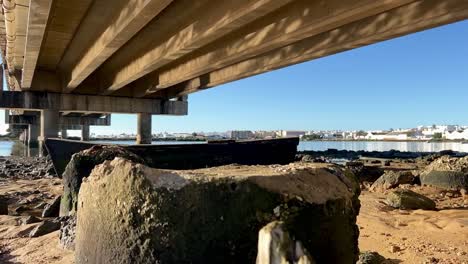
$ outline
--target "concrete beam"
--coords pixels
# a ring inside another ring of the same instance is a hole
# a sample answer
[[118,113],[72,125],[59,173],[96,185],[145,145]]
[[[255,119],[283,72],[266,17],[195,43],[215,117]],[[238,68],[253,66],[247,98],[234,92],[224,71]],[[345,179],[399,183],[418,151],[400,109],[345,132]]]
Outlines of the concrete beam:
[[29,10],[26,39],[25,52],[21,85],[22,89],[30,89],[35,70],[45,33],[46,27],[51,9],[53,0],[31,0]]
[[284,47],[206,74],[192,80],[182,83],[165,90],[157,91],[154,95],[158,97],[170,98],[184,95],[215,86],[277,69],[291,65],[368,45],[385,40],[446,24],[466,19],[468,18],[468,1],[449,0],[445,1],[431,0],[421,0],[389,11],[381,14],[358,21]]
[[[177,59],[222,37],[275,10],[287,4],[293,0],[259,0],[255,1],[247,0],[237,0],[235,1],[225,1],[221,4],[214,4],[209,0],[197,14],[197,19],[187,13],[187,6],[194,8],[192,3],[186,3],[175,6],[156,21],[155,20],[157,32],[146,32],[142,38],[152,39],[150,49],[143,45],[148,41],[137,38],[133,41],[136,45],[127,48],[127,53],[146,48],[147,52],[140,54],[117,68],[115,64],[116,59],[105,64],[100,77],[105,81],[103,94],[110,94],[137,79]],[[166,35],[160,33],[161,30],[180,27],[180,24],[185,25],[178,30],[169,31]]]
[[4,91],[0,93],[0,108],[7,109],[17,109],[40,110],[48,109],[60,111],[86,112],[105,113],[146,113],[162,115],[187,115],[188,102],[180,101],[175,101],[156,99],[129,98],[123,97],[99,96],[84,95],[32,92],[18,92]]
[[[67,116],[61,115],[58,121],[59,125],[65,125],[63,126],[72,125],[81,125],[104,126],[111,126],[111,114],[102,117],[80,116]],[[37,125],[41,122],[38,114],[11,115],[5,110],[5,124],[32,124]]]
[[[111,17],[110,21],[100,21],[108,26],[107,28],[95,41],[91,42],[91,46],[85,49],[84,54],[80,54],[80,59],[70,67],[64,70],[64,75],[67,79],[65,81],[65,86],[62,92],[70,93],[85,79],[94,71],[116,51],[172,2],[174,0],[147,0],[143,1],[124,1],[125,5],[121,6],[116,14]],[[90,34],[82,30],[81,32],[85,34]]]
[[158,89],[163,89],[230,65],[282,47],[293,43],[305,38],[311,37],[358,20],[381,13],[414,1],[415,0],[363,0],[341,1],[320,1],[300,0],[258,20],[222,41],[203,49],[194,56],[189,56],[174,66],[160,72],[159,77]]

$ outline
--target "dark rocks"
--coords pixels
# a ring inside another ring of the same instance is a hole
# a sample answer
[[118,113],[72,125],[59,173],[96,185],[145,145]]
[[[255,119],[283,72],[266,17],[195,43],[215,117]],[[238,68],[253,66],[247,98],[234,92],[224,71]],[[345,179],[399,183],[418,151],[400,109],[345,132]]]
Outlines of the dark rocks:
[[38,218],[34,216],[28,216],[28,217],[21,219],[21,223],[22,225],[26,225],[40,222],[41,220]]
[[61,196],[58,196],[53,200],[51,204],[49,204],[45,205],[45,206],[42,213],[42,217],[58,217],[60,208]]
[[59,219],[54,219],[52,220],[45,220],[34,228],[29,234],[29,237],[37,237],[45,235],[55,231],[59,230],[61,225]]
[[385,260],[386,262],[386,258],[382,256],[378,253],[377,252],[365,251],[366,252],[362,252],[359,256],[359,259],[356,264],[380,264],[384,263]]
[[421,184],[433,186],[442,188],[447,189],[455,189],[459,190],[468,188],[468,157],[459,158],[455,158],[447,156],[443,156],[429,164],[420,175]]
[[118,156],[135,162],[144,164],[144,162],[141,158],[119,146],[94,146],[94,147],[80,152],[73,155],[64,172],[62,175],[64,188],[64,195],[63,193],[60,209],[60,216],[66,216],[76,211],[78,198],[78,194],[83,178],[88,177],[92,169],[97,165],[102,163],[107,160],[111,160]]
[[8,215],[8,203],[6,199],[2,196],[0,196],[0,215]]
[[400,189],[401,190],[396,190],[387,195],[386,201],[388,205],[395,208],[417,210],[415,209],[430,210],[436,210],[436,203],[429,198],[423,195],[414,192],[410,190],[406,190]]
[[414,182],[414,177],[411,171],[387,171],[373,183],[370,188],[371,191],[384,191],[390,189],[396,188],[397,187],[401,184],[410,184]]
[[51,160],[47,157],[30,157],[12,156],[7,157],[3,157],[0,161],[0,177],[6,178],[21,179],[37,179],[51,177],[55,177],[56,175]]
[[365,163],[355,161],[353,162],[347,162],[346,164],[346,168],[348,168],[359,180],[361,182],[367,181],[368,182],[373,182],[377,179],[384,173],[383,169],[377,166],[367,166],[363,164]]
[[335,165],[302,163],[283,166],[225,166],[206,169],[177,171],[153,169],[118,158],[97,166],[81,186],[77,214],[77,224],[75,246],[76,263],[254,263],[257,253],[258,231],[272,221],[281,221],[294,239],[301,242],[303,247],[317,263],[353,263],[357,261],[359,252],[357,242],[359,231],[356,225],[356,217],[359,211],[359,186],[352,174]]
[[74,250],[75,248],[76,226],[76,215],[71,216],[65,218],[67,219],[61,223],[60,232],[60,245],[64,248],[70,250]]

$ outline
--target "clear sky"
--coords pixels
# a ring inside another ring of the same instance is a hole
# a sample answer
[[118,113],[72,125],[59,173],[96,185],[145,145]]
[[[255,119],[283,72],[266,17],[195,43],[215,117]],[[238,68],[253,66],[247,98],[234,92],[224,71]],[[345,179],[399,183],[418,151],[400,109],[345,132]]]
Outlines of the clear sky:
[[[162,132],[225,131],[234,129],[265,130],[366,129],[384,129],[436,124],[455,124],[468,125],[468,20],[445,26],[360,48],[248,78],[189,95],[189,116],[153,116],[153,132]],[[117,133],[134,133],[136,129],[136,115],[112,115],[112,127],[92,127],[90,131],[98,134]],[[0,112],[0,124],[4,117]]]

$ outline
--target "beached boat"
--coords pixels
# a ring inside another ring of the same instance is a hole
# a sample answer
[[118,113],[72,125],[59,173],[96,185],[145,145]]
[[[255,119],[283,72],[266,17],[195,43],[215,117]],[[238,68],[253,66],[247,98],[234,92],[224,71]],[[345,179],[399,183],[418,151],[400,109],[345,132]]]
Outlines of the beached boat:
[[[253,165],[260,164],[264,165],[271,164],[286,164],[294,161],[299,142],[299,138],[278,138],[280,139],[250,140],[236,141],[232,140],[211,142],[199,144],[145,145],[119,145],[124,148],[143,158],[149,166],[156,168],[171,169],[193,169],[232,164]],[[46,146],[58,174],[61,175],[73,154],[96,145],[111,145],[108,144],[57,139],[46,139]]]

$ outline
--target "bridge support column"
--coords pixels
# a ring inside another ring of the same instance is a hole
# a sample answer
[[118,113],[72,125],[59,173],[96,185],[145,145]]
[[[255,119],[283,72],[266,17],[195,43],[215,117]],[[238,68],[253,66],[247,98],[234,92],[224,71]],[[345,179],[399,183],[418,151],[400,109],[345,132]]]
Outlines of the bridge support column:
[[62,128],[61,131],[61,137],[62,139],[66,139],[67,137],[67,129],[66,128]]
[[137,114],[137,129],[136,144],[151,144],[152,140],[152,115],[148,113],[141,113]]
[[89,125],[82,125],[81,134],[81,141],[89,141],[90,134]]
[[59,123],[59,110],[46,109],[41,111],[40,124],[40,135],[38,139],[39,139],[39,155],[43,155],[47,153],[45,146],[45,140],[48,138],[54,138],[58,137]]
[[39,127],[39,126],[35,124],[29,124],[28,127],[28,148],[38,148]]

